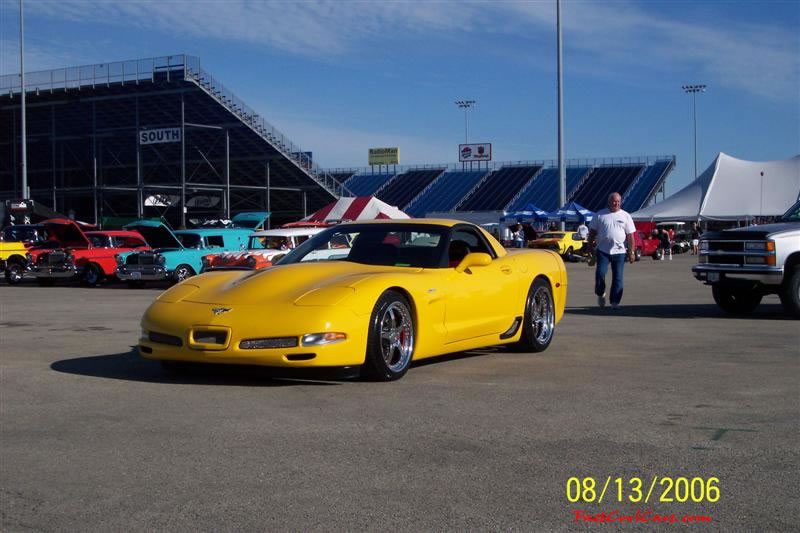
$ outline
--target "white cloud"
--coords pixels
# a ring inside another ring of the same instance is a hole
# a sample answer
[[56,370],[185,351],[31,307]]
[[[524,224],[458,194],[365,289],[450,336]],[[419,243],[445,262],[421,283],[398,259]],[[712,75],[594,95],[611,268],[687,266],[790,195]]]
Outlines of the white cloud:
[[[523,40],[532,36],[550,40],[554,34],[555,11],[554,2],[508,2],[335,1],[325,0],[300,2],[240,0],[216,1],[211,0],[187,1],[42,0],[26,4],[27,13],[80,23],[90,20],[95,24],[124,25],[199,38],[252,43],[299,55],[330,59],[355,54],[375,37],[427,34],[473,34],[476,41],[499,33]],[[667,72],[696,72],[696,79],[777,99],[796,99],[800,80],[799,37],[779,28],[747,23],[732,24],[722,18],[687,21],[671,19],[632,2],[564,2],[564,41],[570,64],[594,73],[612,75],[645,67]],[[8,54],[4,49],[2,71],[11,70]],[[521,53],[512,44],[509,53]]]

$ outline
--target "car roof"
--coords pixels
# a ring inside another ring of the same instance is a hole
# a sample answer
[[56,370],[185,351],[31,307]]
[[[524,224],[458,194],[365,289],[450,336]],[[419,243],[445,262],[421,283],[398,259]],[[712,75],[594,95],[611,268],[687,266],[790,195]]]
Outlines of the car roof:
[[174,232],[176,235],[185,234],[210,235],[229,235],[236,232],[248,234],[252,233],[252,229],[244,228],[197,228],[193,229],[178,230]]
[[471,226],[475,226],[475,224],[464,221],[450,219],[420,218],[411,218],[409,219],[388,219],[366,220],[361,220],[342,223],[341,225],[382,224],[386,224],[390,225],[394,224],[399,225],[426,225],[451,227],[460,224],[466,224]]
[[84,232],[88,235],[93,235],[95,234],[112,236],[131,237],[142,238],[141,234],[135,231],[113,230],[100,230],[96,231],[90,231]]
[[326,229],[326,227],[299,227],[295,228],[281,228],[258,231],[250,234],[250,237],[286,236],[299,236],[314,235]]

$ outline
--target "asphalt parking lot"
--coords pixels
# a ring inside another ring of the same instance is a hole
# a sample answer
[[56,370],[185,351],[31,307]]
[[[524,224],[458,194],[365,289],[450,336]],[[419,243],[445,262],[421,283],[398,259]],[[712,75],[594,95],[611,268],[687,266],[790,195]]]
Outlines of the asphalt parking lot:
[[[783,316],[776,296],[767,298],[755,314],[747,318],[727,317],[714,306],[709,289],[691,277],[692,256],[676,256],[672,262],[648,259],[626,267],[626,293],[620,310],[597,309],[592,291],[593,268],[569,263],[568,309],[549,350],[541,354],[519,354],[496,349],[452,355],[413,367],[402,380],[392,383],[304,379],[275,379],[259,369],[245,368],[201,371],[170,380],[156,363],[141,359],[131,350],[139,332],[138,318],[159,290],[149,289],[17,286],[0,285],[0,509],[2,531],[101,530],[529,530],[678,528],[678,524],[575,523],[575,512],[606,513],[710,516],[713,522],[688,526],[704,530],[796,530],[800,472],[800,327]],[[719,478],[717,502],[616,502],[614,478],[628,479],[642,477],[645,493],[654,477]],[[568,502],[566,488],[568,478],[596,478],[599,492],[609,475],[613,481],[603,503]]]

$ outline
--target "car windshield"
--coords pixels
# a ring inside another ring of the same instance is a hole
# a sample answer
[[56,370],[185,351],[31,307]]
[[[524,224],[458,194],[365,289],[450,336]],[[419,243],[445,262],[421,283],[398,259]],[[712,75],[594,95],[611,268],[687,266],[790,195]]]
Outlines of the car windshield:
[[786,222],[800,222],[800,200],[791,207],[787,211],[781,218],[780,220]]
[[289,253],[280,261],[281,265],[310,261],[322,261],[341,260],[362,264],[422,268],[436,268],[440,266],[448,228],[439,226],[417,224],[349,224],[324,231],[307,241]]
[[539,236],[539,238],[554,238],[559,239],[564,237],[564,233],[545,233]]
[[181,242],[184,247],[189,248],[197,248],[201,247],[202,241],[201,236],[193,233],[182,233],[176,235]]
[[2,240],[9,242],[23,241],[28,242],[33,242],[41,240],[45,240],[45,233],[43,228],[39,228],[28,226],[10,226],[2,230]]
[[111,247],[110,237],[106,235],[92,234],[87,235],[93,247]]

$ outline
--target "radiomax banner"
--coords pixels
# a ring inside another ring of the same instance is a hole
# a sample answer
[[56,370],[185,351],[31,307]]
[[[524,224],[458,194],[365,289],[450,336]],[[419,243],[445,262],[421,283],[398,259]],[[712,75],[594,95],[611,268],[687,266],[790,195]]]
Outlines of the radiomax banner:
[[492,147],[491,143],[481,143],[479,144],[459,144],[459,162],[484,161],[492,161]]
[[399,164],[399,147],[389,147],[385,148],[368,148],[368,165],[394,165]]
[[181,142],[181,127],[174,127],[172,128],[145,129],[139,130],[139,143],[142,145],[149,144],[164,143]]

